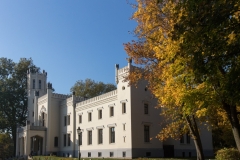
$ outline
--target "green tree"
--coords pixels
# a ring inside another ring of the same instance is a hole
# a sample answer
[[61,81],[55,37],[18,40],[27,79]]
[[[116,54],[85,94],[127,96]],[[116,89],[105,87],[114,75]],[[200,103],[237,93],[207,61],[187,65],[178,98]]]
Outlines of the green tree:
[[89,79],[85,79],[85,81],[81,80],[77,81],[74,85],[70,90],[71,92],[75,92],[76,96],[84,97],[86,98],[90,98],[106,93],[116,89],[116,86],[113,84],[108,83],[106,84],[102,82],[96,82],[93,80]]
[[[240,41],[240,2],[237,0],[220,0],[216,1],[210,0],[188,0],[184,1],[179,1],[178,8],[177,6],[174,15],[178,17],[172,33],[175,40],[180,42],[177,54],[180,54],[179,58],[186,59],[191,56],[187,63],[189,67],[193,70],[195,81],[204,85],[205,89],[211,91],[207,96],[211,96],[214,103],[226,112],[227,118],[230,123],[232,131],[237,147],[240,153],[240,130],[239,111],[237,107],[240,103],[240,76],[239,78],[240,70],[240,47],[239,49]],[[176,13],[181,12],[181,15]]]
[[4,159],[10,157],[14,155],[14,151],[13,153],[14,149],[13,140],[10,136],[9,134],[4,133],[0,133],[0,150],[1,150],[0,154],[0,158]]
[[7,133],[9,133],[12,137],[14,144],[14,152],[15,154],[16,146],[16,132],[17,126],[24,126],[26,121],[27,115],[27,89],[26,91],[27,85],[27,70],[30,68],[36,68],[33,64],[33,63],[32,59],[21,58],[19,62],[17,63],[16,63],[9,59],[5,58],[0,58],[0,118],[0,129]]

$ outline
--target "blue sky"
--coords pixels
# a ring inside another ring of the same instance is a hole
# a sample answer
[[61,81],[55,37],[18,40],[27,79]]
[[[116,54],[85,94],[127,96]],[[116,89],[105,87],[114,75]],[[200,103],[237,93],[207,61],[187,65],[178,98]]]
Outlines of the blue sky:
[[21,0],[17,1],[1,0],[0,3],[0,57],[6,57],[16,62],[21,58],[32,58],[35,65],[48,72],[48,79],[53,85],[55,92],[65,94],[70,93],[70,89],[77,80],[82,80],[89,78],[98,81],[102,81],[106,83],[115,83],[114,79],[115,73],[115,63],[120,64],[120,69],[127,64],[127,55],[124,50],[123,43],[127,43],[134,39],[134,35],[131,33],[137,25],[135,21],[129,20],[134,11],[126,0]]

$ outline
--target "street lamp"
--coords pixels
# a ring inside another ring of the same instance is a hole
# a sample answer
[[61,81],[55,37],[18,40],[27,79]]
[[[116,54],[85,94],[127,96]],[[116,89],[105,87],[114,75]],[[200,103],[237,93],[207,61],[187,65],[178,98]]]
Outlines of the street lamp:
[[80,160],[81,156],[80,149],[80,139],[81,137],[80,136],[81,130],[79,126],[77,130],[78,135],[78,139],[79,151],[79,155],[78,156],[79,160]]

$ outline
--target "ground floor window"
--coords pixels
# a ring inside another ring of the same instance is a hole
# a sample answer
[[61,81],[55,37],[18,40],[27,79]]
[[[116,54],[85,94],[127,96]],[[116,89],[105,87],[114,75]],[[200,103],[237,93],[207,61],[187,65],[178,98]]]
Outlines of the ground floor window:
[[110,157],[114,157],[114,152],[110,152]]
[[126,152],[122,152],[122,157],[126,157]]
[[88,145],[91,145],[92,143],[92,131],[88,131]]
[[150,142],[149,128],[149,126],[145,125],[144,126],[144,142]]
[[115,143],[115,127],[111,127],[110,130],[110,143]]

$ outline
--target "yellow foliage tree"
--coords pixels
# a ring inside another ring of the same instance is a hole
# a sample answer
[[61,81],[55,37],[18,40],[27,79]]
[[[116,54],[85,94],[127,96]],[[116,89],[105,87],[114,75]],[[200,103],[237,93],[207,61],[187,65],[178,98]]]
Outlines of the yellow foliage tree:
[[158,100],[160,106],[164,108],[162,115],[166,115],[168,121],[162,130],[157,136],[160,140],[164,140],[170,137],[172,138],[179,139],[181,135],[189,132],[194,142],[196,149],[198,159],[204,159],[204,157],[198,126],[199,122],[208,122],[203,118],[217,108],[216,107],[208,108],[205,106],[210,105],[216,105],[213,100],[209,96],[206,104],[206,95],[211,95],[213,91],[208,89],[204,84],[200,83],[195,80],[194,70],[189,65],[193,57],[183,57],[179,51],[184,40],[180,38],[176,39],[174,33],[176,24],[184,13],[178,9],[178,1],[159,1],[162,3],[159,3],[155,0],[137,0],[136,10],[132,18],[138,22],[138,25],[135,30],[138,40],[125,44],[125,49],[128,55],[134,60],[135,64],[139,64],[139,68],[134,68],[130,73],[128,78],[132,84],[143,78],[148,80],[150,89]]

